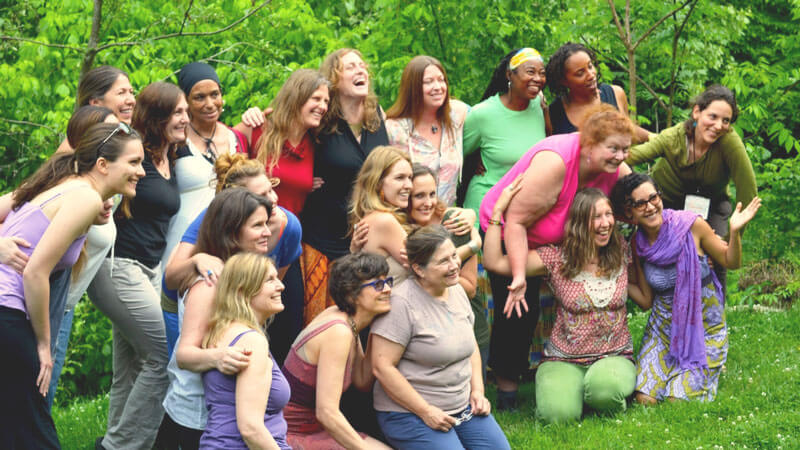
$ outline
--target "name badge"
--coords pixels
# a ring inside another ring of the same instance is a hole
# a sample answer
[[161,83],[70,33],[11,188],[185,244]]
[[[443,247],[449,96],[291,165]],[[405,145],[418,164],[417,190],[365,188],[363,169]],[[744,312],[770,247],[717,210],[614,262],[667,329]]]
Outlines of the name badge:
[[694,195],[685,195],[685,204],[683,209],[700,215],[702,218],[707,220],[710,207],[710,199],[705,197]]

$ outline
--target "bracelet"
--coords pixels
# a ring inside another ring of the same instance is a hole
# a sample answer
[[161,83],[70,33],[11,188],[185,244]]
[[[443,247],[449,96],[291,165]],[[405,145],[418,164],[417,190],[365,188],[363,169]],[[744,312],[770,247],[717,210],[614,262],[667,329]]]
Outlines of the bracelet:
[[480,250],[480,247],[474,241],[470,240],[467,244],[467,246],[473,254],[478,254]]
[[501,221],[499,220],[491,219],[491,217],[488,221],[488,225],[501,225]]

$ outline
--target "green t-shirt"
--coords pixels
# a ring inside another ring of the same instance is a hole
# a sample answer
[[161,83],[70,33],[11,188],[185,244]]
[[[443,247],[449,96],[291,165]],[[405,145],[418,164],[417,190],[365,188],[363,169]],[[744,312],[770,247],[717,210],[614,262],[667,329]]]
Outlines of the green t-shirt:
[[626,162],[631,166],[658,159],[652,170],[652,176],[661,188],[665,202],[669,208],[683,208],[685,195],[698,193],[714,201],[729,197],[727,189],[728,183],[732,180],[736,188],[737,200],[746,207],[757,193],[754,171],[742,141],[738,134],[733,130],[717,139],[705,154],[695,161],[688,158],[686,131],[683,123],[664,130],[645,143],[632,147]]
[[483,197],[528,150],[545,137],[545,129],[543,112],[539,98],[530,101],[528,108],[522,111],[513,111],[504,106],[500,100],[499,95],[495,95],[474,106],[468,114],[465,121],[463,139],[463,149],[465,157],[480,147],[481,158],[486,169],[485,174],[473,176],[469,184],[464,204],[465,208],[473,209],[477,214]]

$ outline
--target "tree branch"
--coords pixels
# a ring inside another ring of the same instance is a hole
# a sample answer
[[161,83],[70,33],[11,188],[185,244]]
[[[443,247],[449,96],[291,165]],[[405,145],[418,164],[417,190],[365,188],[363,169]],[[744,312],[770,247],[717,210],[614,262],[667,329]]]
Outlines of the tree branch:
[[0,117],[0,120],[13,124],[29,126],[38,127],[46,129],[55,133],[59,135],[63,135],[60,131],[47,125],[28,121],[21,120],[9,119],[4,117]]
[[621,23],[614,4],[613,0],[608,0],[609,5],[612,12],[613,17],[615,25],[617,29],[621,39],[626,48],[629,48],[629,43],[623,27]]
[[179,34],[183,32],[186,23],[189,18],[189,12],[191,8],[193,5],[194,0],[190,0],[189,4],[186,9],[184,14],[184,18],[181,24],[181,26],[179,30]]
[[211,36],[225,32],[233,28],[269,4],[273,0],[266,0],[246,14],[235,21],[224,27],[213,31],[205,32],[193,32],[183,33],[182,31],[158,36],[150,38],[146,38],[139,41],[114,42],[103,45],[97,48],[98,52],[112,47],[125,46],[135,46],[150,42],[184,36],[193,36],[197,37],[202,36]]
[[66,49],[74,51],[83,51],[84,49],[79,47],[68,45],[60,44],[56,44],[39,41],[32,39],[20,37],[1,35],[0,40],[9,41],[14,41],[25,42],[47,47],[56,48]]
[[662,17],[649,28],[643,35],[639,37],[633,45],[634,49],[645,39],[662,23],[668,18],[676,13],[685,7],[690,3],[696,0],[686,0],[685,2],[671,11]]

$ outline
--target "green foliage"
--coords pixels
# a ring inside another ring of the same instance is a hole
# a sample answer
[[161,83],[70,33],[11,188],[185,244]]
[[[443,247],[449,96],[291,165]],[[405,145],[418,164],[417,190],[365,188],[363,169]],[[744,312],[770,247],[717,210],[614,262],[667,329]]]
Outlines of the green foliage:
[[60,405],[77,396],[95,396],[109,390],[111,384],[112,362],[112,345],[111,322],[85,297],[76,305],[72,331],[65,361],[56,396],[56,400]]

